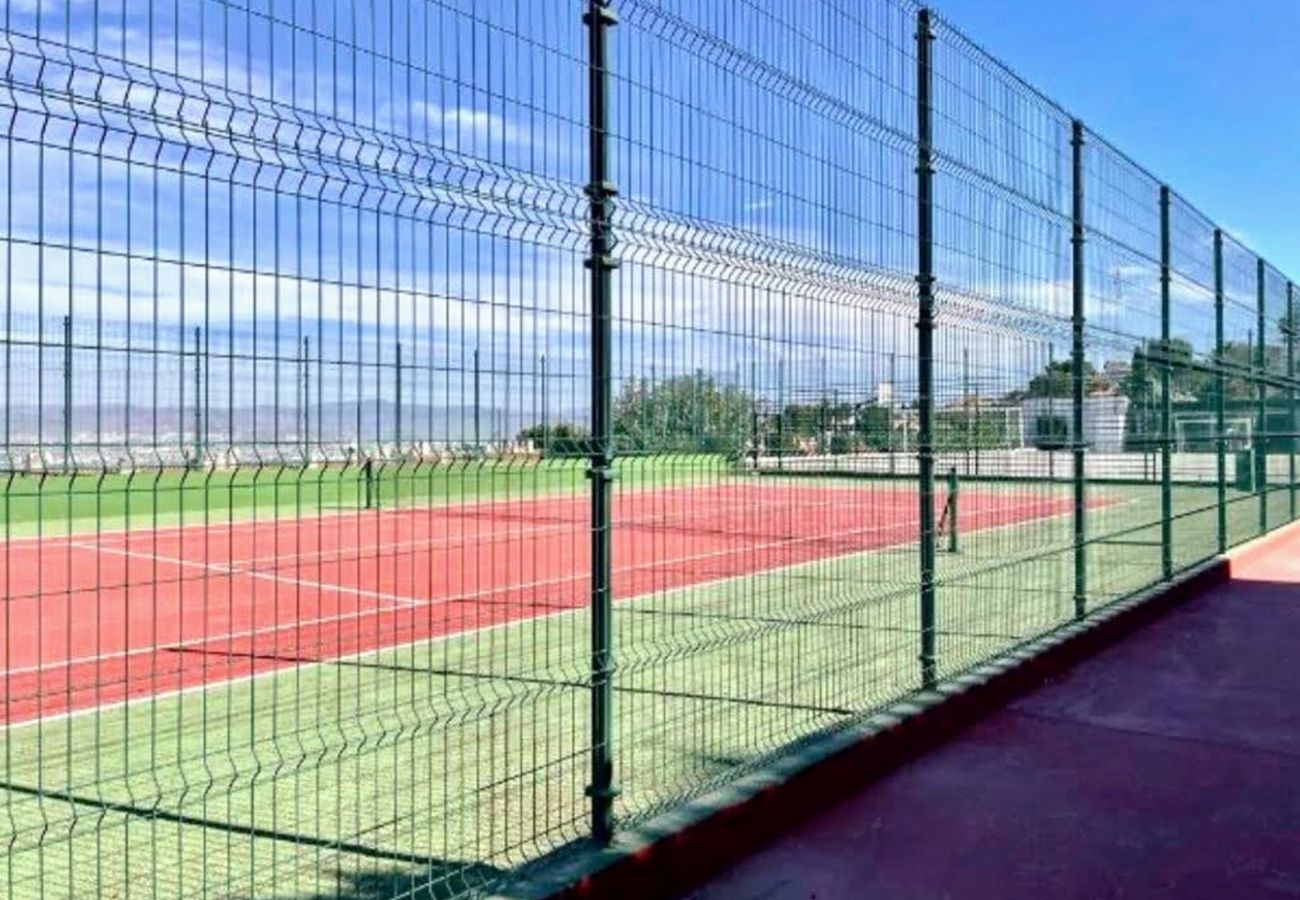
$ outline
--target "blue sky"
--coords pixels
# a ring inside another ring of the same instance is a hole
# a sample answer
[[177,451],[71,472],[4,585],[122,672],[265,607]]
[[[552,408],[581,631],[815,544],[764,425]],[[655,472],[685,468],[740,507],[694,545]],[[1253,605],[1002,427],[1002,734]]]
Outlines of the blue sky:
[[1300,54],[1294,36],[1300,32],[1300,4],[1294,0],[1250,0],[1229,4],[1211,0],[938,0],[933,5],[943,16],[1162,179],[1294,279],[1300,279]]
[[[3,398],[61,402],[62,317],[70,312],[75,342],[105,344],[107,353],[82,352],[73,368],[75,402],[98,390],[157,406],[185,404],[193,328],[201,327],[216,366],[207,383],[214,407],[294,403],[303,338],[312,341],[320,400],[392,396],[399,341],[411,396],[454,408],[473,400],[472,358],[482,363],[481,405],[522,408],[521,399],[566,385],[560,416],[585,417],[587,304],[585,271],[585,35],[570,0],[386,0],[0,0],[11,45],[8,141],[0,141],[4,305],[16,347],[4,375]],[[900,395],[908,393],[914,352],[915,227],[911,8],[899,3],[620,1],[625,17],[613,40],[612,171],[620,187],[615,365],[620,374],[657,378],[703,370],[773,396],[866,395],[899,366]],[[1300,93],[1300,67],[1266,39],[1300,23],[1300,12],[1278,0],[1259,0],[1229,22],[1206,0],[1178,2],[950,0],[943,15],[1288,273],[1300,279],[1300,181],[1285,172],[1300,142],[1292,98]],[[1012,391],[1069,343],[1069,122],[969,66],[941,40],[936,135],[943,167],[936,183],[936,267],[946,299],[968,304],[937,349],[941,390],[956,391],[969,350],[979,393]],[[1092,198],[1101,239],[1089,244],[1088,321],[1118,339],[1094,351],[1099,366],[1158,332],[1155,186],[1112,164],[1109,199]],[[1200,293],[1174,284],[1179,317],[1205,342],[1213,333],[1202,265]],[[1209,228],[1175,238],[1175,253],[1206,261]],[[1253,259],[1229,272],[1229,293],[1253,302]]]

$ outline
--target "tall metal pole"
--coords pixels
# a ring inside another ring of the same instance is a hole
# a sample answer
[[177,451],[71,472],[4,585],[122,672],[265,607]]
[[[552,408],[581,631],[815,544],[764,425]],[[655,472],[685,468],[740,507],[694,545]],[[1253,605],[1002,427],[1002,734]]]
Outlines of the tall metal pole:
[[472,355],[473,369],[472,399],[473,415],[474,453],[479,454],[482,448],[481,431],[481,369],[479,348],[475,347]]
[[1266,384],[1266,320],[1265,315],[1266,293],[1266,263],[1262,257],[1258,257],[1256,270],[1257,278],[1257,327],[1258,339],[1255,352],[1255,373],[1257,404],[1257,420],[1255,447],[1255,464],[1256,470],[1255,487],[1259,494],[1259,526],[1261,533],[1268,530],[1267,429]]
[[397,450],[400,455],[402,449],[403,403],[403,346],[399,340],[396,344],[395,386],[396,390],[395,419],[395,441]]
[[761,449],[762,444],[760,428],[757,370],[757,361],[751,360],[750,364],[749,387],[751,418],[750,449],[755,473],[757,473],[761,455]]
[[897,393],[898,389],[896,373],[896,352],[891,351],[889,355],[889,381],[890,387],[887,406],[888,414],[887,436],[889,457],[889,473],[894,476],[896,470],[895,458],[897,449],[895,434]]
[[1050,437],[1048,452],[1049,482],[1055,483],[1055,461],[1057,453],[1057,424],[1055,394],[1056,363],[1055,356],[1055,342],[1048,344],[1048,376],[1047,380],[1048,398],[1048,420],[1053,433]]
[[1225,408],[1226,404],[1227,380],[1224,341],[1224,319],[1225,301],[1224,278],[1224,235],[1222,229],[1216,229],[1214,235],[1215,328],[1216,403],[1217,515],[1218,553],[1225,553],[1228,545],[1227,504],[1227,468],[1226,463],[1227,445]]
[[302,375],[302,416],[303,452],[304,462],[310,462],[311,449],[310,434],[310,336],[303,336],[302,343],[303,370]]
[[200,327],[195,327],[193,332],[194,344],[194,370],[193,374],[195,401],[194,416],[194,447],[195,465],[201,465],[205,450],[203,438],[204,406],[202,399],[202,335]]
[[695,371],[692,392],[692,416],[693,450],[703,450],[702,446],[704,434],[704,412],[702,404],[704,374],[702,369],[697,367]]
[[1082,121],[1074,120],[1072,126],[1072,413],[1071,439],[1073,470],[1073,526],[1074,602],[1076,618],[1084,618],[1087,610],[1087,568],[1086,560],[1087,534],[1084,417],[1085,387],[1085,271],[1084,172],[1083,157],[1085,141],[1085,130]]
[[543,353],[540,358],[540,420],[542,428],[542,457],[548,456],[549,450],[549,435],[547,381],[547,356]]
[[972,439],[971,398],[969,364],[969,349],[964,347],[962,351],[962,404],[965,427],[964,444],[964,463],[966,476],[971,474],[971,461]]
[[1287,445],[1289,452],[1289,516],[1292,521],[1297,518],[1297,470],[1296,447],[1298,425],[1295,356],[1295,285],[1288,281],[1287,288],[1287,309],[1283,338],[1285,342],[1288,379],[1289,420]]
[[777,420],[776,424],[777,436],[777,465],[779,470],[784,469],[784,454],[785,448],[784,444],[785,386],[785,363],[783,358],[777,361]]
[[1162,571],[1164,579],[1172,579],[1173,573],[1172,447],[1170,437],[1172,418],[1172,392],[1170,361],[1171,319],[1171,190],[1166,184],[1160,187],[1161,315],[1161,339],[1160,362],[1161,384],[1160,429],[1159,443],[1161,458],[1161,549]]
[[919,473],[920,557],[921,681],[924,688],[932,688],[936,683],[936,551],[933,425],[934,303],[933,236],[932,74],[932,47],[934,38],[930,10],[922,7],[917,14],[916,48],[917,58],[917,131],[918,275],[918,432],[917,453]]
[[617,792],[614,786],[612,681],[615,664],[613,650],[611,568],[611,484],[614,474],[611,410],[612,350],[612,272],[619,264],[613,256],[612,201],[618,189],[609,176],[607,136],[609,95],[608,32],[619,21],[606,0],[590,0],[583,18],[589,32],[589,142],[590,181],[586,189],[590,204],[591,256],[585,261],[590,273],[592,315],[591,426],[589,476],[592,485],[591,704],[592,772],[587,792],[591,800],[591,829],[596,843],[608,844],[613,834],[612,805]]
[[62,471],[66,474],[73,470],[72,449],[72,401],[73,393],[72,384],[73,372],[72,349],[72,321],[70,315],[65,315],[62,320],[63,332],[63,370],[62,374],[63,386],[63,404],[62,427],[63,453]]
[[821,356],[820,361],[820,389],[818,437],[817,444],[819,454],[824,455],[828,452],[828,402],[826,364],[825,356]]

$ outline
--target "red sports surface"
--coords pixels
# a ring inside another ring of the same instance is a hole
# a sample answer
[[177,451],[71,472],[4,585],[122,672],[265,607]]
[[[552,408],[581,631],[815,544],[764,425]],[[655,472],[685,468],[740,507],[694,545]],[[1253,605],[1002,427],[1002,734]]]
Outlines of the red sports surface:
[[[323,514],[319,516],[12,540],[0,546],[0,581],[7,594],[0,628],[1,722],[11,724],[187,689],[214,686],[258,674],[579,609],[589,604],[589,500],[584,494],[432,507]],[[916,541],[919,517],[914,490],[756,483],[617,492],[614,509],[613,582],[616,601]],[[965,489],[960,498],[960,528],[967,533],[1067,514],[1072,509],[1068,497]]]

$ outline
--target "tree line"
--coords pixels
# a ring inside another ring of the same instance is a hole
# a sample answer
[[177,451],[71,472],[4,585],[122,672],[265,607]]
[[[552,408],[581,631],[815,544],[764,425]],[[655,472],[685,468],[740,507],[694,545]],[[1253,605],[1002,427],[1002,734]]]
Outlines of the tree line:
[[[710,453],[735,458],[758,454],[841,454],[866,451],[908,450],[914,441],[914,402],[892,407],[874,402],[844,402],[831,393],[801,402],[772,403],[735,384],[723,383],[711,374],[699,371],[658,380],[631,377],[622,382],[611,407],[615,448],[618,453]],[[1217,369],[1198,359],[1190,342],[1179,338],[1147,341],[1136,347],[1125,371],[1115,381],[1086,360],[1083,367],[1085,394],[1119,393],[1130,400],[1125,441],[1137,445],[1156,428],[1167,369],[1172,402],[1182,408],[1211,409],[1219,385]],[[934,429],[936,449],[989,449],[1018,445],[1021,435],[1009,433],[1019,425],[998,412],[1027,398],[1070,398],[1073,391],[1073,363],[1068,359],[1051,361],[1021,388],[984,401],[974,395],[935,411]],[[1300,342],[1286,317],[1279,321],[1282,341],[1259,348],[1252,342],[1228,341],[1219,357],[1232,374],[1225,381],[1225,400],[1231,409],[1257,400],[1257,382],[1251,376],[1261,351],[1267,369],[1285,372],[1288,342]],[[582,425],[564,422],[534,424],[519,433],[546,457],[582,456],[590,451],[589,434]],[[1281,388],[1268,386],[1265,397],[1281,398]]]

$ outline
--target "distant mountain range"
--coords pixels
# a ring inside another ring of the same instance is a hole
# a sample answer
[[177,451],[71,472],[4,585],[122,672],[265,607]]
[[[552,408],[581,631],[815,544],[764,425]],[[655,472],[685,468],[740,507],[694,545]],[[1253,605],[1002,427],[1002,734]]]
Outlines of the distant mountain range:
[[[359,432],[362,442],[395,441],[467,442],[508,440],[535,421],[531,410],[520,411],[488,406],[475,411],[472,406],[437,406],[425,404],[403,404],[400,419],[395,401],[369,399],[359,403],[327,402],[310,407],[306,433],[312,443],[351,443]],[[195,412],[192,407],[152,406],[146,400],[137,405],[118,402],[100,405],[73,405],[71,427],[73,442],[81,446],[99,440],[107,444],[121,444],[128,432],[133,442],[149,443],[155,434],[161,440],[192,443],[195,430]],[[212,407],[205,415],[204,430],[207,443],[302,440],[304,430],[301,411],[293,406],[260,405],[237,407]],[[14,405],[0,419],[0,440],[7,436],[9,443],[60,446],[63,440],[64,416],[62,405]]]

